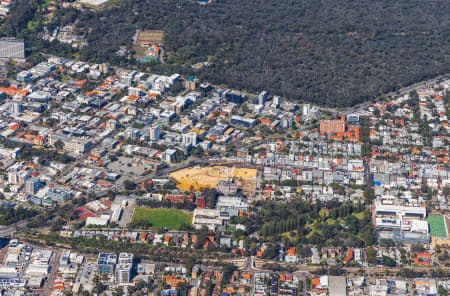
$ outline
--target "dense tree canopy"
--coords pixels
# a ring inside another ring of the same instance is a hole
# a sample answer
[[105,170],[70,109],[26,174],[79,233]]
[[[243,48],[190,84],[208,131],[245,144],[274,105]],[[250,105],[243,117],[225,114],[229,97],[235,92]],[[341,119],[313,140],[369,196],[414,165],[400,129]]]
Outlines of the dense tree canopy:
[[[299,246],[303,244],[330,245],[351,247],[352,246],[369,246],[375,244],[377,240],[376,234],[370,219],[370,215],[364,208],[362,204],[355,205],[348,203],[339,205],[335,202],[320,203],[310,204],[301,200],[296,200],[286,204],[279,204],[275,202],[267,201],[261,201],[257,203],[262,209],[254,221],[256,225],[249,228],[257,228],[263,239],[276,241],[276,237],[286,233],[292,234],[288,243]],[[266,255],[270,258],[272,255]]]
[[[165,33],[164,42],[166,64],[151,66],[152,71],[170,72],[175,71],[187,74],[196,74],[199,78],[234,88],[255,91],[265,90],[294,99],[313,101],[324,105],[341,106],[368,100],[397,88],[450,70],[449,54],[450,2],[445,0],[422,1],[414,0],[383,0],[361,1],[337,0],[290,0],[286,1],[264,0],[241,1],[231,0],[217,0],[209,5],[198,5],[190,1],[170,0],[122,0],[111,4],[104,9],[79,11],[74,9],[60,9],[49,27],[77,22],[79,31],[86,34],[89,46],[80,53],[80,58],[90,61],[105,61],[130,66],[137,63],[115,55],[120,46],[130,46],[136,29],[163,29]],[[30,8],[36,1],[20,1],[28,3],[18,7],[12,18],[7,19],[2,31],[14,35],[18,28],[27,24],[28,29],[26,37],[34,46],[60,54],[73,55],[74,49],[53,43],[49,48],[44,42],[36,42],[36,33],[29,30],[34,27],[22,19],[33,16],[35,25],[43,22]],[[208,60],[210,65],[200,70],[192,70],[191,64]],[[150,65],[135,65],[148,70]]]
[[38,211],[34,209],[28,209],[21,206],[17,208],[14,208],[2,206],[0,208],[0,225],[9,225],[17,222],[34,216],[37,215]]

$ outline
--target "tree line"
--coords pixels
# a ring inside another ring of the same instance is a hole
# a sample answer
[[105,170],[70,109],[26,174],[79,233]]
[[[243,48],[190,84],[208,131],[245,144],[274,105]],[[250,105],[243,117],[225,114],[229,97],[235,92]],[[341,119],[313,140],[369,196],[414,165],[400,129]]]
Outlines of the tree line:
[[9,225],[20,221],[37,215],[38,211],[35,209],[30,209],[20,206],[16,208],[11,207],[7,206],[1,206],[0,209],[0,225]]
[[[300,0],[280,1],[273,0],[241,1],[216,0],[210,5],[198,5],[190,1],[166,0],[123,0],[110,5],[106,9],[94,10],[58,9],[51,21],[44,24],[49,28],[59,27],[76,22],[78,31],[86,37],[89,46],[80,50],[56,41],[50,44],[36,37],[42,32],[44,10],[40,0],[17,0],[11,15],[4,21],[0,31],[2,35],[24,37],[34,50],[80,58],[90,62],[109,62],[116,65],[162,73],[194,74],[201,79],[239,89],[257,92],[267,89],[273,94],[329,106],[349,106],[366,101],[409,84],[449,72],[450,68],[448,35],[450,2],[446,1],[401,1],[378,0],[356,3],[346,0],[304,1]],[[164,30],[165,64],[150,65],[116,55],[116,51],[123,45],[132,50],[131,41],[137,29],[149,29]],[[197,71],[191,67],[194,63],[209,61],[209,65]]]

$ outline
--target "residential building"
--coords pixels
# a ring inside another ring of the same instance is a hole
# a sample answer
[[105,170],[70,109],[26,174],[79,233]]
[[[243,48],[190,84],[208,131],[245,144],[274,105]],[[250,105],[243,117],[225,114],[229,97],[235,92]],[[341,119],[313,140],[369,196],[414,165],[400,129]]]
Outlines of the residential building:
[[192,132],[192,133],[183,134],[183,145],[186,147],[197,146],[197,134]]
[[320,123],[320,133],[323,134],[328,134],[326,135],[341,133],[345,132],[346,128],[346,126],[345,117],[344,116],[339,120],[321,120]]
[[116,281],[120,283],[128,283],[131,281],[133,262],[134,257],[133,254],[129,253],[120,253],[116,270]]
[[230,124],[235,125],[241,127],[247,128],[251,128],[255,127],[257,123],[256,119],[247,118],[245,117],[235,115],[230,117]]
[[40,182],[39,178],[33,177],[28,180],[27,180],[25,184],[26,190],[26,192],[32,195],[36,193],[38,190],[40,186]]
[[83,154],[91,145],[92,144],[90,140],[76,137],[68,136],[61,133],[54,133],[48,137],[49,143],[50,145],[54,145],[60,140],[63,144],[63,148],[68,151],[74,152],[79,154]]
[[158,141],[160,138],[160,127],[156,125],[149,128],[149,136],[151,141]]

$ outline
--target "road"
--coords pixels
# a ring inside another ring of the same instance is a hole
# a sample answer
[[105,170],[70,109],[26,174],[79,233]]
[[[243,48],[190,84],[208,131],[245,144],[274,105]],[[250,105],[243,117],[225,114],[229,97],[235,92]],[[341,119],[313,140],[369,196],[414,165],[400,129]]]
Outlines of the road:
[[160,51],[159,60],[161,64],[166,64],[166,63],[164,59],[164,53],[165,55],[164,48],[162,47],[160,47]]
[[[239,269],[242,271],[251,271],[252,257],[250,256],[251,257],[246,257],[245,259],[244,266],[243,266]],[[237,261],[233,262],[234,263]]]
[[370,183],[371,185],[370,174],[370,158],[367,158],[364,162],[364,167],[365,183],[366,183],[365,185],[366,189],[370,189],[371,188]]
[[302,294],[303,296],[307,296],[307,289],[306,276],[301,277],[303,278],[302,285],[302,292],[303,290]]
[[62,252],[58,249],[56,249],[55,252],[54,256],[52,257],[51,264],[51,268],[50,273],[45,284],[45,285],[42,296],[43,295],[50,295],[51,289],[52,288],[55,277],[56,274],[59,266],[59,262],[60,258]]
[[[302,275],[306,273],[313,273],[325,267],[323,266],[316,266],[300,264],[294,264],[280,263],[279,261],[261,260],[257,260],[252,259],[255,266],[259,264],[277,264],[283,266],[295,266],[297,270],[294,274]],[[404,268],[400,267],[395,267],[391,268],[383,266],[379,266],[365,267],[361,266],[355,267],[345,267],[340,267],[347,272],[352,273],[357,273],[363,269],[367,274],[372,274],[377,272],[382,273],[387,271],[392,272],[398,272]],[[441,266],[439,267],[414,267],[414,270],[429,271],[434,269],[438,269],[448,271],[450,271],[450,267]],[[261,269],[256,267],[254,268],[248,268],[255,272],[263,272],[268,270]]]
[[272,272],[269,270],[257,268],[256,269],[255,262],[253,256],[250,256],[245,259],[244,267],[240,268],[241,271],[252,272]]
[[8,237],[19,229],[20,229],[26,226],[30,219],[26,219],[7,226],[0,227],[0,237]]
[[254,294],[256,281],[255,280],[255,276],[256,275],[252,274],[251,275],[250,288],[251,286],[250,290],[248,294],[249,296],[253,296]]

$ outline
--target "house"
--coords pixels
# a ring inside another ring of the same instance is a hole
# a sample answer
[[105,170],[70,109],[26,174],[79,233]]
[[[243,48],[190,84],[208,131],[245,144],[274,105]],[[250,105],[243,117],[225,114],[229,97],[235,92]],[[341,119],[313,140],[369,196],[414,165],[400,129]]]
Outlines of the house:
[[347,254],[346,259],[345,257],[343,261],[344,265],[350,262],[353,258],[353,251],[352,249],[348,249],[347,252]]

